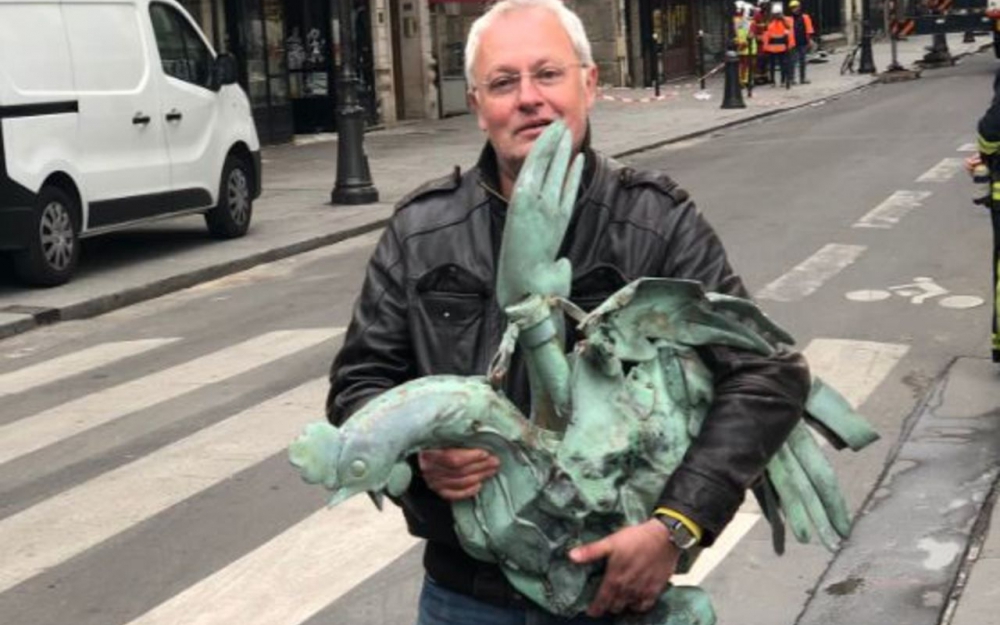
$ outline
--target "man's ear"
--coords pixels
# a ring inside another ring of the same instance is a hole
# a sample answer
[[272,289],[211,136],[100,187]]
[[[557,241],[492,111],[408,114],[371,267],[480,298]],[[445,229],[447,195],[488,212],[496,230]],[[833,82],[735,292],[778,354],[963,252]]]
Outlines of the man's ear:
[[479,128],[483,131],[487,130],[486,126],[481,113],[478,97],[475,91],[470,90],[466,92],[467,102],[469,109],[476,115]]
[[598,79],[598,68],[596,64],[584,68],[584,84],[587,103],[588,108],[592,106],[596,98]]

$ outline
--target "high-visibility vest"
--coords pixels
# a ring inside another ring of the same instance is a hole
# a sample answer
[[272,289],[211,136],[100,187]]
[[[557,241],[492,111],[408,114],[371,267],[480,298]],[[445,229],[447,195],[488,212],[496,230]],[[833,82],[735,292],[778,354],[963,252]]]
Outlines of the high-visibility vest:
[[764,43],[763,48],[765,52],[770,54],[783,53],[794,47],[793,41],[794,35],[785,18],[781,18],[775,17],[768,22],[767,28],[764,34]]
[[789,50],[796,47],[797,43],[795,35],[794,22],[793,18],[790,16],[786,16],[784,19],[788,30],[789,38]]
[[[807,13],[802,13],[797,17],[801,17],[804,29],[804,32],[806,36],[805,41],[797,42],[799,44],[806,45],[815,33],[811,18]],[[793,14],[792,18],[793,34],[794,32],[794,21],[796,16]]]
[[801,14],[805,27],[805,31],[807,35],[811,37],[815,34],[814,27],[810,15],[803,13]]
[[734,27],[736,47],[738,54],[742,56],[757,54],[757,41],[751,34],[751,29],[752,25],[751,20],[743,17],[734,17]]

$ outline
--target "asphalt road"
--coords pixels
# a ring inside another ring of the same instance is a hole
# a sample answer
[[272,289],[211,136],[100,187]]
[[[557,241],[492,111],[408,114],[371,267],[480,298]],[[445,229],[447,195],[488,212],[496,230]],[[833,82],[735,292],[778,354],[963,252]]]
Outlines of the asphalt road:
[[[102,625],[169,623],[362,624],[412,622],[419,578],[419,546],[405,536],[394,512],[377,515],[366,501],[322,511],[322,492],[303,486],[284,460],[284,445],[308,421],[321,418],[326,372],[347,321],[375,235],[368,235],[88,320],[58,324],[5,340],[0,355],[0,623]],[[692,195],[726,242],[733,263],[768,313],[795,335],[816,371],[848,394],[877,426],[883,439],[860,454],[840,453],[834,460],[852,508],[858,509],[870,495],[922,396],[955,357],[986,357],[989,310],[988,297],[990,236],[987,215],[970,204],[971,186],[957,165],[974,137],[974,122],[989,100],[995,61],[981,54],[954,68],[928,72],[917,82],[881,86],[683,145],[637,155],[630,163],[668,170]],[[770,552],[769,533],[752,506],[742,510],[720,551],[727,557],[696,578],[714,595],[721,623],[772,625],[795,622],[813,593],[831,592],[818,583],[831,558],[821,547],[792,545],[781,559]]]

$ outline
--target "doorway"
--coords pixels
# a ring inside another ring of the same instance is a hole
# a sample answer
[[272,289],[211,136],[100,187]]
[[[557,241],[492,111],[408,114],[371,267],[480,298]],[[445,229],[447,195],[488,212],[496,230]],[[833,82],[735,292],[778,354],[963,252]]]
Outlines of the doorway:
[[302,134],[334,131],[336,126],[336,89],[331,31],[330,5],[326,2],[317,3],[310,0],[286,0],[286,33],[285,43],[289,76],[289,89],[295,134]]
[[665,3],[665,10],[658,9],[660,19],[653,22],[660,24],[663,46],[663,71],[667,80],[695,73],[695,25],[696,21],[695,10],[695,3],[691,0],[670,0]]
[[225,0],[226,34],[228,38],[225,47],[237,58],[239,70],[239,82],[249,96],[253,115],[261,141],[270,144],[290,141],[293,132],[292,113],[288,93],[288,81],[284,43],[284,6],[282,0]]

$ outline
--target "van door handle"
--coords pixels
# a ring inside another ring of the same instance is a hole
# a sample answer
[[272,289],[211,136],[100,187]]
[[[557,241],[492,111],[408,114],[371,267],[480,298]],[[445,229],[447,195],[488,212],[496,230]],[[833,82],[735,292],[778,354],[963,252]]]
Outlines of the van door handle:
[[132,123],[135,125],[146,125],[151,122],[151,118],[147,115],[145,115],[141,112],[137,112],[132,119]]
[[177,109],[173,109],[166,114],[166,121],[170,122],[179,121],[182,119],[182,114]]

